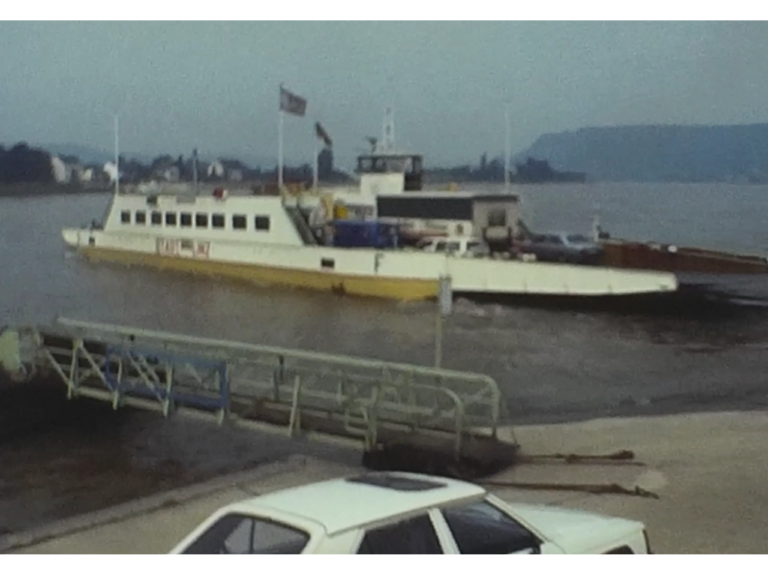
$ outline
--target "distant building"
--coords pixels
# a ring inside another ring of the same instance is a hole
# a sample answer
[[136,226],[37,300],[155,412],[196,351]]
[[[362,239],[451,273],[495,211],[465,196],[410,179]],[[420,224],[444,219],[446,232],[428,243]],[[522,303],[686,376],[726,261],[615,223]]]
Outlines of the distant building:
[[246,179],[251,171],[248,167],[238,160],[222,159],[217,159],[208,166],[207,173],[209,179],[220,179],[233,182],[240,182]]
[[108,177],[110,183],[116,182],[117,174],[117,167],[115,163],[111,161],[108,162],[103,165],[103,171]]
[[54,181],[60,184],[85,181],[84,176],[84,169],[79,163],[67,161],[59,156],[51,156],[51,165]]
[[207,174],[208,178],[224,178],[225,173],[225,169],[223,163],[217,159],[212,162],[207,168]]
[[180,179],[180,170],[178,166],[174,165],[167,168],[163,170],[162,175],[162,179],[163,179],[169,182],[178,182]]
[[55,182],[60,183],[64,183],[68,182],[68,173],[66,165],[58,156],[51,156],[51,166],[53,175]]

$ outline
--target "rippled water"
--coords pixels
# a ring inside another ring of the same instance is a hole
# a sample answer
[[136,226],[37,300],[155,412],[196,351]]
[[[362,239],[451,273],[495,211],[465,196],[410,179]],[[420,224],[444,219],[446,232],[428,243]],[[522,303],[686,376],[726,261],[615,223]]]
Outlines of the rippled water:
[[[691,409],[748,408],[764,405],[768,320],[760,308],[729,310],[714,316],[702,308],[700,316],[682,318],[557,311],[460,301],[446,324],[444,362],[447,367],[485,372],[497,379],[505,391],[511,422],[519,423]],[[434,354],[434,307],[430,304],[400,304],[249,285],[173,273],[90,263],[66,253],[59,235],[62,226],[83,224],[102,215],[110,196],[98,195],[0,199],[0,324],[46,322],[56,315],[192,333],[199,335],[429,364]],[[80,401],[55,408],[64,418],[14,437],[0,439],[3,461],[0,471],[0,530],[13,530],[194,480],[291,451],[316,448],[181,419],[166,421],[154,414],[128,413],[118,416],[108,407],[87,405],[74,408]],[[604,227],[616,236],[768,254],[768,232],[763,215],[768,207],[768,186],[597,184],[578,186],[531,186],[521,188],[527,220],[536,228],[588,231],[594,211],[598,210]],[[17,401],[19,412],[30,409],[38,392]],[[768,279],[749,279],[750,290],[765,290]],[[353,457],[322,448],[329,457]]]

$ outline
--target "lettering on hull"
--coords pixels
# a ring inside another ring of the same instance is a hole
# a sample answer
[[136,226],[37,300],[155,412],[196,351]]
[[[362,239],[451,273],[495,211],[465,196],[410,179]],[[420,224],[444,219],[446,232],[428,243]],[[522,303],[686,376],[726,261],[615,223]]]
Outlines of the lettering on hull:
[[156,250],[158,255],[165,256],[172,256],[208,259],[210,250],[210,242],[185,239],[181,240],[180,239],[158,238],[156,241]]

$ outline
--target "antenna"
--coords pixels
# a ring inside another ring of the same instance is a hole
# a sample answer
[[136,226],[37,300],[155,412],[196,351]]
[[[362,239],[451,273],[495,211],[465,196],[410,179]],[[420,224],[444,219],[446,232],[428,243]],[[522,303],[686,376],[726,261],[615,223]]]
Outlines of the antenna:
[[193,174],[193,182],[194,188],[196,193],[199,193],[198,178],[198,149],[194,147],[193,152],[193,160],[192,164]]
[[394,150],[395,129],[394,122],[394,114],[392,106],[388,106],[385,110],[381,142],[381,152],[390,152]]
[[504,181],[505,193],[509,193],[509,187],[510,183],[509,179],[510,173],[510,125],[509,102],[505,102],[505,151],[504,174]]
[[115,113],[114,120],[114,135],[115,143],[114,141],[115,153],[115,194],[119,194],[119,116]]

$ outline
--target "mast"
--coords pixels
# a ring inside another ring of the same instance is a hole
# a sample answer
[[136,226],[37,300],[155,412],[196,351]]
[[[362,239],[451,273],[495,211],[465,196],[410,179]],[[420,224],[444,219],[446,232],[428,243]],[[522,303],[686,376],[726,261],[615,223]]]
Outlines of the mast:
[[510,179],[509,180],[510,172],[510,126],[509,103],[505,101],[505,150],[504,173],[504,185],[505,193],[509,193]]
[[115,113],[114,120],[114,136],[115,170],[115,194],[119,194],[119,116]]
[[192,164],[193,174],[193,185],[196,193],[200,192],[199,191],[198,182],[198,149],[194,147],[193,152],[193,160]]
[[383,122],[380,152],[390,152],[394,151],[395,130],[394,121],[394,112],[392,106],[388,106],[385,110],[385,113]]

